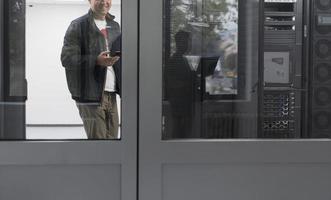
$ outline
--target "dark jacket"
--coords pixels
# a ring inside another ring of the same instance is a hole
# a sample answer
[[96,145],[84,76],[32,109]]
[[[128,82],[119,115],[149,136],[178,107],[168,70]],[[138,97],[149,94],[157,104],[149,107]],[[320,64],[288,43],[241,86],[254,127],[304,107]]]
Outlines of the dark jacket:
[[[92,11],[90,10],[87,14],[71,22],[65,36],[61,56],[61,62],[65,69],[68,87],[73,99],[79,102],[101,102],[101,98],[103,93],[107,68],[96,65],[96,61],[97,57],[101,52],[106,50],[106,45],[104,37],[96,25],[95,25]],[[106,16],[109,46],[111,51],[121,51],[121,38],[120,27],[118,23],[114,21],[114,16],[109,14]],[[121,87],[121,59],[113,67],[115,72],[116,80],[116,90],[120,95]]]

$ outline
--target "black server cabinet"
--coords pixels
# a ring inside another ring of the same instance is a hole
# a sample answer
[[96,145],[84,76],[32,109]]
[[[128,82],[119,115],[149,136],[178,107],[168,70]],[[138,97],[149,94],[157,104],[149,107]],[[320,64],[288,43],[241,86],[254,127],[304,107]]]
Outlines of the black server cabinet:
[[316,138],[331,138],[331,0],[313,0],[311,5],[310,16],[311,27],[309,60],[310,58],[309,67],[309,86],[310,91],[308,96],[309,100],[309,113],[308,115],[309,137]]
[[1,47],[0,52],[0,99],[0,139],[25,139],[25,103],[27,96],[27,85],[25,77],[25,0],[11,0],[9,1],[1,1],[0,8],[0,17],[1,21],[0,36],[1,39],[0,44]]
[[302,20],[303,20],[303,0],[264,0],[264,49],[263,78],[260,105],[260,125],[259,138],[296,138],[301,137],[301,120],[303,107],[302,100],[305,90],[302,82],[303,76],[302,52],[303,30]]

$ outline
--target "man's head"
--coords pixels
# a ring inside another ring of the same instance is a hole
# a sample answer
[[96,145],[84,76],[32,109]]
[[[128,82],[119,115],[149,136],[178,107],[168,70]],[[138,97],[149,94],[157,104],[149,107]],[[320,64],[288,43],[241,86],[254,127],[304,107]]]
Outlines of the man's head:
[[185,31],[181,30],[175,34],[176,50],[176,52],[182,54],[187,53],[191,48],[191,36],[190,32]]
[[112,4],[112,0],[89,0],[90,6],[94,14],[95,18],[100,19],[104,19],[107,14],[108,13],[110,9]]

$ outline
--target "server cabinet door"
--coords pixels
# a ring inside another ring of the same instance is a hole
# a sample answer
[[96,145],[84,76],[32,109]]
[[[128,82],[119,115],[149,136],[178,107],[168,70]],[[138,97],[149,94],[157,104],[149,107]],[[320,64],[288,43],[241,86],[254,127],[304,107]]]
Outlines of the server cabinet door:
[[[255,0],[178,0],[170,1],[140,0],[140,34],[139,145],[139,199],[170,200],[177,200],[223,199],[230,200],[247,199],[251,200],[262,199],[275,200],[280,198],[291,199],[326,199],[331,197],[328,188],[330,184],[330,142],[326,140],[285,140],[259,139],[258,130],[262,124],[258,123],[258,115],[264,114],[258,110],[258,103],[262,96],[259,92],[263,82],[263,54],[260,47],[263,42],[263,1]],[[274,4],[284,1],[269,1]]]

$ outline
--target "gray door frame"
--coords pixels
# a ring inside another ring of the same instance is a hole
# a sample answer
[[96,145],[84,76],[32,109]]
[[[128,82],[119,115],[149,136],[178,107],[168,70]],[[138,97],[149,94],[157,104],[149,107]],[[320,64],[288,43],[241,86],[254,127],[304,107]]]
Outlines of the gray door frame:
[[[58,198],[65,199],[78,199],[72,194],[67,194],[59,189],[58,196],[50,194],[49,191],[34,187],[36,180],[43,180],[38,174],[38,172],[35,180],[25,180],[24,177],[10,177],[5,173],[11,170],[17,169],[24,174],[24,172],[28,173],[31,168],[39,169],[40,166],[50,180],[60,181],[55,172],[52,176],[52,167],[60,167],[60,173],[65,172],[68,166],[74,171],[79,171],[80,167],[88,166],[88,170],[99,169],[107,169],[109,166],[109,174],[114,173],[111,169],[119,169],[120,174],[114,175],[120,177],[116,187],[120,189],[118,198],[122,200],[131,200],[136,198],[137,190],[137,90],[137,62],[138,48],[132,48],[137,46],[138,14],[138,5],[136,1],[122,0],[122,88],[122,113],[121,139],[112,141],[0,141],[0,198],[9,197],[13,199],[54,199]],[[9,194],[10,190],[5,190],[3,186],[11,182],[15,182],[16,179],[24,181],[15,183],[15,188],[26,187],[30,188],[23,191],[11,191],[15,194]],[[75,184],[75,188],[83,188],[86,183],[73,180]],[[66,185],[59,188],[71,187],[70,183],[60,182],[57,183]],[[99,186],[97,181],[91,190],[97,191]],[[104,185],[100,188],[112,188],[112,185]],[[108,196],[101,199],[112,199],[112,196]]]
[[[162,52],[163,30],[163,0],[140,0],[140,27],[139,98],[139,199],[146,200],[215,199],[236,200],[247,199],[251,200],[262,199],[274,200],[282,198],[289,199],[331,199],[331,194],[327,188],[331,183],[331,139],[313,139],[309,140],[299,139],[282,140],[234,139],[218,140],[201,140],[197,139],[185,140],[174,140],[162,141],[161,137],[162,117]],[[280,187],[279,191],[272,189]],[[287,183],[289,187],[283,188]],[[308,183],[311,179],[314,183]],[[235,175],[240,173],[240,177]]]

